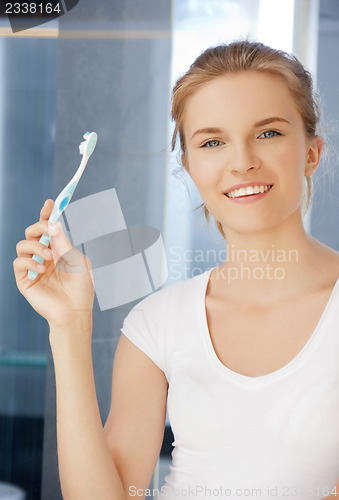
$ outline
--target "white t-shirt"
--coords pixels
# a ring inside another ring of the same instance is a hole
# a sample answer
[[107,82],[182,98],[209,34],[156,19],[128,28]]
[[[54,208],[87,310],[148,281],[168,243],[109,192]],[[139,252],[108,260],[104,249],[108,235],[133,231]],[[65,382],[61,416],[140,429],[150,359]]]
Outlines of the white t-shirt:
[[169,384],[167,410],[175,439],[170,473],[166,478],[159,497],[171,500],[188,498],[285,499],[308,500],[319,499],[329,495],[339,479],[339,278],[316,329],[306,344],[296,357],[282,368],[263,376],[249,377],[235,372],[225,366],[216,355],[208,330],[205,305],[206,288],[211,270],[198,276],[169,286],[145,298],[135,306],[124,320],[122,332],[137,346],[164,372]]

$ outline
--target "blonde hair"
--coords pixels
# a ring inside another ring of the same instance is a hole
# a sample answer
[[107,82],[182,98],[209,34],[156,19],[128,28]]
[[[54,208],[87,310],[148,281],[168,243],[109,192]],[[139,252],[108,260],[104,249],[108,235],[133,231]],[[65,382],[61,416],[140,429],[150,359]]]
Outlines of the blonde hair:
[[[178,135],[180,142],[181,153],[185,156],[186,148],[183,127],[184,109],[188,98],[201,86],[217,77],[227,74],[251,71],[274,74],[282,79],[288,87],[302,118],[307,139],[311,139],[316,136],[320,118],[320,113],[317,94],[314,89],[311,75],[294,55],[274,49],[259,42],[252,42],[245,39],[227,44],[223,44],[209,48],[197,57],[186,73],[177,80],[173,89],[171,117],[175,123],[175,127],[172,138],[172,151],[175,149]],[[303,214],[305,215],[310,205],[312,194],[312,182],[310,176],[306,176],[306,193],[303,197]],[[209,221],[210,213],[203,203],[198,208],[204,207],[205,218]],[[215,221],[219,232],[225,237],[221,222]]]

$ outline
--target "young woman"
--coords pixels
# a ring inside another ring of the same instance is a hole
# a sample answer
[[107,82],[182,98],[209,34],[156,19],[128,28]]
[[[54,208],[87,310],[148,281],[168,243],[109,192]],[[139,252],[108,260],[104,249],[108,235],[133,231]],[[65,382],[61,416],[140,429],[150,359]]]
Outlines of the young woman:
[[[242,41],[211,48],[203,53],[174,87],[172,113],[175,124],[173,147],[179,134],[183,165],[202,195],[206,216],[213,215],[229,249],[226,261],[201,275],[170,286],[143,299],[126,317],[114,360],[111,411],[103,430],[97,405],[91,359],[91,342],[93,291],[89,261],[71,247],[60,226],[52,227],[47,221],[54,203],[47,199],[38,222],[26,229],[26,239],[18,244],[14,269],[19,290],[48,322],[56,376],[59,469],[63,493],[65,500],[145,498],[162,443],[167,406],[175,439],[172,468],[159,495],[163,498],[296,498],[302,500],[337,496],[339,473],[339,253],[314,240],[303,228],[302,209],[310,202],[311,176],[319,164],[324,141],[318,134],[318,111],[310,75],[294,57],[255,42]],[[84,272],[60,272],[54,262],[60,254],[70,269],[82,262]],[[38,240],[43,233],[52,233],[51,253],[48,257]],[[41,270],[31,258],[35,252],[48,259]],[[27,279],[28,269],[37,269],[41,274],[34,283]]]

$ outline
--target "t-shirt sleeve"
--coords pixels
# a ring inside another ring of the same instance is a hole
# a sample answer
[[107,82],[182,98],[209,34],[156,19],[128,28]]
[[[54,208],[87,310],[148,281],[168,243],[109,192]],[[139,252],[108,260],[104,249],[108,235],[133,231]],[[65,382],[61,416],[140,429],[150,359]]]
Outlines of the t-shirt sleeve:
[[156,303],[151,295],[134,306],[124,320],[121,332],[140,349],[164,372],[164,366],[163,351],[162,347],[163,343],[163,327],[158,319],[158,315],[159,311],[157,310]]

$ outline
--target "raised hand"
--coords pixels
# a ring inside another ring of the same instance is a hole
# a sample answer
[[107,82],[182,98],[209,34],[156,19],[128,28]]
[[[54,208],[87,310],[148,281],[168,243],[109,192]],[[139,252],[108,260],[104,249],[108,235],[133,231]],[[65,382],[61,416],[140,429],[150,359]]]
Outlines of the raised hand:
[[[40,220],[26,229],[25,234],[26,239],[19,242],[16,248],[18,256],[13,263],[15,278],[19,290],[36,311],[47,320],[51,328],[62,329],[79,320],[87,322],[91,322],[94,296],[94,288],[90,260],[75,248],[66,237],[59,221],[55,226],[47,221],[53,209],[54,204],[53,200],[47,200],[41,210],[40,215]],[[46,248],[39,240],[42,234],[51,234],[50,248]],[[37,271],[40,275],[33,281],[28,278],[28,270]],[[45,261],[42,266],[32,259],[33,254],[41,256]]]

